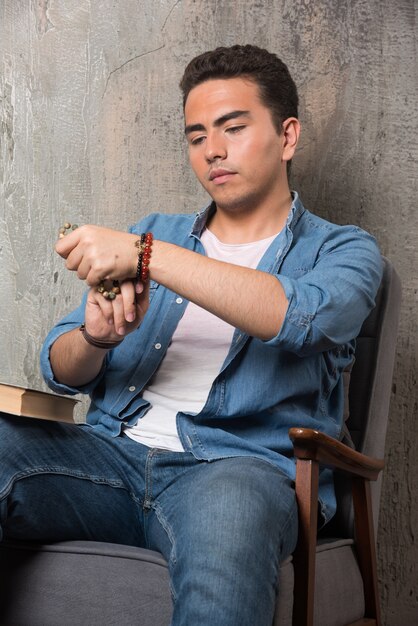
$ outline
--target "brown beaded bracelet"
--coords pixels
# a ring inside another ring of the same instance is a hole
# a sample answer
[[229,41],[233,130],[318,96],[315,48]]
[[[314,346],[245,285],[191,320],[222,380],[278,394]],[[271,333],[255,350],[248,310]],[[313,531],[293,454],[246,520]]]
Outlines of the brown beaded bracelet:
[[86,342],[91,345],[95,347],[108,350],[108,349],[112,349],[116,347],[122,343],[123,339],[112,342],[108,342],[94,338],[87,332],[84,322],[79,328]]
[[135,244],[138,249],[138,262],[137,266],[136,279],[145,282],[149,279],[149,266],[151,255],[151,251],[153,240],[153,236],[151,232],[146,233],[142,233],[140,239],[135,242]]
[[112,288],[106,289],[104,281],[100,282],[97,288],[97,290],[104,298],[108,300],[112,300],[116,298],[117,295],[121,293],[121,290],[118,281],[114,280]]
[[68,222],[65,222],[63,226],[59,228],[59,237],[60,239],[65,237],[66,236],[68,231],[73,231],[78,228],[78,224],[72,224]]

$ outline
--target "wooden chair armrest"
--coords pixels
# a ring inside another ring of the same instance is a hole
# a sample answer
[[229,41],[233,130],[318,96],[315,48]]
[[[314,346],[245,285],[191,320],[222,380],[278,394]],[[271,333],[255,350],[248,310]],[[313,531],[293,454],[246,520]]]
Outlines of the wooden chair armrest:
[[377,480],[378,476],[384,465],[384,460],[369,457],[356,451],[327,435],[316,430],[304,428],[291,428],[288,435],[293,443],[295,458],[303,460],[309,460],[316,461],[324,465],[332,467],[351,475],[364,478],[370,480]]

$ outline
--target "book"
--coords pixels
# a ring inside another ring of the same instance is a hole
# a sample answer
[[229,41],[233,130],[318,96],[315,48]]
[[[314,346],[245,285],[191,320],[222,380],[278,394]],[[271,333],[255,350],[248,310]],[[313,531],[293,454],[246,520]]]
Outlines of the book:
[[69,423],[74,423],[74,407],[80,401],[73,398],[15,385],[0,383],[0,411],[11,414],[55,421],[61,421]]

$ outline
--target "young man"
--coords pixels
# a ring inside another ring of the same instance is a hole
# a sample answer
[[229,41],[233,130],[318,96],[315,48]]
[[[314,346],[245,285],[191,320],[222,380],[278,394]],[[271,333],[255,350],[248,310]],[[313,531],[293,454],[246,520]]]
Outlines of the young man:
[[[91,393],[88,426],[32,425],[20,430],[4,415],[0,431],[7,475],[1,485],[1,525],[5,537],[41,540],[96,539],[143,546],[161,551],[169,563],[174,602],[173,625],[268,625],[272,623],[280,562],[294,550],[297,533],[297,515],[293,486],[295,468],[287,429],[293,426],[313,427],[339,438],[343,424],[343,371],[353,358],[354,339],[372,306],[381,275],[381,259],[373,238],[359,228],[335,226],[308,213],[288,184],[287,171],[299,138],[296,88],[285,65],[274,55],[250,45],[212,50],[191,61],[182,80],[186,136],[191,166],[213,202],[197,216],[152,214],[126,233],[84,225],[59,240],[55,247],[68,266],[91,287],[77,310],[67,316],[48,334],[41,357],[44,376],[54,391]],[[320,511],[324,523],[333,516],[335,505],[330,472],[321,474]],[[143,252],[141,232],[154,235],[150,254]],[[106,296],[116,280],[121,291],[112,299]],[[39,502],[39,490],[48,490],[49,499]]]

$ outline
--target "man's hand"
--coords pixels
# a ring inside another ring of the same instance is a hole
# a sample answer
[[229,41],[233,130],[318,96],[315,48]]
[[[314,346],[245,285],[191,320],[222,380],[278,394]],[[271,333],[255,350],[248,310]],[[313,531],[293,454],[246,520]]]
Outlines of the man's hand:
[[86,281],[89,286],[96,286],[104,279],[123,280],[135,277],[138,255],[138,251],[135,245],[138,237],[132,234],[92,225],[85,225],[75,229],[69,234],[58,240],[55,246],[56,252],[66,260],[66,268],[72,271],[76,271],[79,278]]
[[108,342],[116,341],[137,328],[141,322],[148,308],[149,300],[149,285],[130,280],[120,283],[121,293],[113,300],[107,300],[94,288],[90,289],[87,299],[85,313],[85,323],[88,333],[97,339]]
[[[121,283],[121,293],[112,301],[105,299],[94,287],[89,291],[85,312],[85,326],[87,331],[93,338],[107,342],[119,341],[123,336],[135,330],[142,320],[148,308],[149,292],[149,287],[129,280]],[[68,385],[78,387],[86,384],[95,378],[100,371],[106,354],[106,350],[89,345],[78,330],[78,328],[61,335],[52,345],[50,355],[52,369],[57,380]],[[124,312],[125,308],[127,312],[127,320]]]

